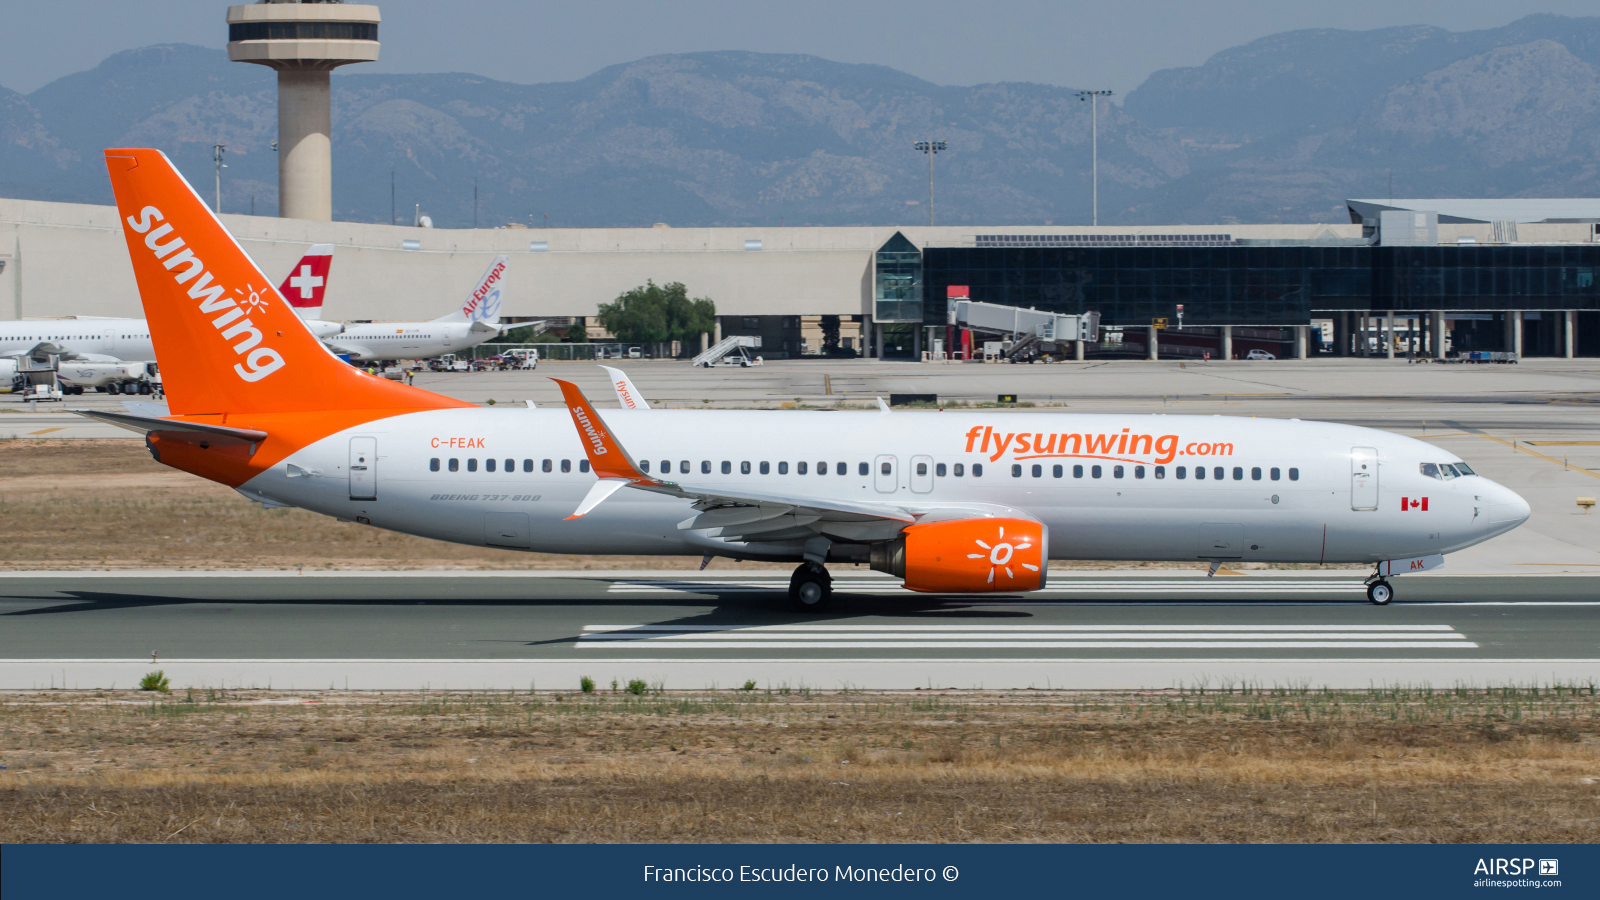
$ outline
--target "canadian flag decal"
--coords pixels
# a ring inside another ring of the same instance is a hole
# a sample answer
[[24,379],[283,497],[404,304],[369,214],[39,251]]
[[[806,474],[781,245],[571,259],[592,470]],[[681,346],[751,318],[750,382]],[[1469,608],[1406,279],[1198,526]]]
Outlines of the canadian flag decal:
[[1425,512],[1428,511],[1428,497],[1416,498],[1412,498],[1402,497],[1402,511],[1417,509]]

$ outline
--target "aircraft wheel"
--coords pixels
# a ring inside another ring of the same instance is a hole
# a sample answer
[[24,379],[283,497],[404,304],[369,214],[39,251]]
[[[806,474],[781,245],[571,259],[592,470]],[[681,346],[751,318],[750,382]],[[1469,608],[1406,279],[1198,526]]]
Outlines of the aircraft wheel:
[[831,601],[831,578],[825,568],[808,563],[800,566],[791,577],[789,592],[792,605],[799,611],[809,613],[817,613],[825,610]]
[[1381,580],[1368,585],[1367,594],[1370,602],[1380,606],[1389,604],[1393,597],[1393,591],[1391,585],[1386,581]]

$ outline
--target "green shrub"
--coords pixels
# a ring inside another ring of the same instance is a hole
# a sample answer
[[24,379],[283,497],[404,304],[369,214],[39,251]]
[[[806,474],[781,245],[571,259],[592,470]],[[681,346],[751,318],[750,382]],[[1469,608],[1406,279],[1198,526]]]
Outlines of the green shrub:
[[758,684],[753,680],[747,680],[740,689],[740,690],[748,692],[756,690]]
[[637,696],[641,696],[648,690],[648,684],[642,679],[635,679],[629,680],[626,689],[629,693]]
[[139,690],[144,691],[158,692],[165,694],[170,693],[170,685],[168,679],[160,669],[146,674],[139,682]]
[[595,689],[595,683],[593,679],[587,676],[580,677],[580,689],[585,694],[592,694]]

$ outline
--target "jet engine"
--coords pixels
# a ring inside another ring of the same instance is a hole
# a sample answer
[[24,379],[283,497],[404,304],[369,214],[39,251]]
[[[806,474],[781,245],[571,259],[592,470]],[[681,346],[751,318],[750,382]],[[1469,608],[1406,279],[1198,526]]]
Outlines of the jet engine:
[[1044,587],[1047,575],[1047,530],[1041,522],[1012,518],[974,518],[917,524],[906,528],[896,540],[871,546],[870,568],[904,578],[907,589],[924,592],[973,593],[1031,591]]

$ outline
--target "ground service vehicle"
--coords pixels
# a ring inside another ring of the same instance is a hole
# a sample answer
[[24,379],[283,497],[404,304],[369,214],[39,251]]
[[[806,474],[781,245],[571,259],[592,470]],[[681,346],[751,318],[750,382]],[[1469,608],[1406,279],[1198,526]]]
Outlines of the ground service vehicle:
[[[297,506],[366,525],[461,543],[561,553],[699,555],[795,562],[790,597],[803,610],[823,609],[831,596],[827,562],[865,563],[902,578],[910,590],[939,593],[1018,593],[1045,586],[1050,559],[1360,562],[1374,566],[1368,597],[1381,605],[1394,596],[1389,577],[1440,566],[1444,555],[1511,530],[1528,518],[1529,506],[1517,493],[1476,474],[1453,454],[1418,440],[1370,429],[1329,423],[1207,416],[1037,414],[917,411],[818,412],[628,409],[597,411],[574,384],[558,381],[569,408],[482,407],[370,376],[334,360],[280,303],[250,312],[241,329],[215,324],[238,308],[231,288],[262,277],[204,203],[158,150],[105,151],[121,222],[165,382],[169,416],[82,412],[144,433],[159,462],[222,483],[263,504]],[[181,237],[203,265],[188,278],[161,265],[161,249]]]

